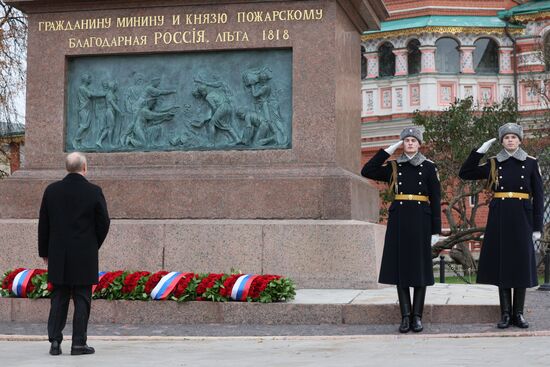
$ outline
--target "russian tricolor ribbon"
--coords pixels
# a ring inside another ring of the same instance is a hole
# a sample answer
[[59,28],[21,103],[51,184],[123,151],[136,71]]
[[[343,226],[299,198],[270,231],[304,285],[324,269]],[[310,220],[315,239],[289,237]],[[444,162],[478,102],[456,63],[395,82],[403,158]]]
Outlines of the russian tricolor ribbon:
[[247,274],[239,277],[233,286],[231,294],[231,299],[238,301],[246,301],[252,283],[259,275]]
[[12,287],[12,292],[18,297],[27,298],[27,291],[28,285],[36,270],[26,269],[17,274],[14,279]]
[[151,292],[151,298],[155,300],[161,300],[166,299],[175,287],[181,278],[182,278],[189,274],[189,273],[174,272],[170,272],[161,278],[161,279]]
[[103,277],[107,272],[103,271],[98,273],[98,284],[96,284],[92,285],[92,293],[94,292],[97,286]]

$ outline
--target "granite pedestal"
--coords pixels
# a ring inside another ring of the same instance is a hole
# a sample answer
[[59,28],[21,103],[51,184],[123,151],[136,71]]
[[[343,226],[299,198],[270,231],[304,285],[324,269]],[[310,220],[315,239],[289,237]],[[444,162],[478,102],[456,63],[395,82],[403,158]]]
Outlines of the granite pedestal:
[[[350,1],[339,0],[307,1],[185,1],[181,0],[145,1],[37,1],[8,1],[27,13],[29,29],[25,160],[22,169],[0,183],[0,225],[2,232],[0,271],[20,266],[38,266],[36,246],[36,221],[42,193],[47,184],[64,176],[63,161],[68,148],[68,126],[73,123],[67,101],[72,92],[67,72],[71,62],[89,56],[101,57],[175,53],[228,52],[243,50],[284,49],[292,52],[291,137],[288,146],[277,149],[253,149],[146,151],[96,151],[87,153],[90,169],[89,179],[103,188],[113,223],[100,257],[100,269],[220,271],[238,268],[245,272],[276,273],[294,278],[300,287],[375,288],[385,227],[378,225],[378,191],[358,175],[360,168],[360,33],[375,28],[387,14],[380,0]],[[203,32],[204,37],[191,42],[170,41],[183,32]],[[137,38],[138,42],[126,42],[124,37]]]

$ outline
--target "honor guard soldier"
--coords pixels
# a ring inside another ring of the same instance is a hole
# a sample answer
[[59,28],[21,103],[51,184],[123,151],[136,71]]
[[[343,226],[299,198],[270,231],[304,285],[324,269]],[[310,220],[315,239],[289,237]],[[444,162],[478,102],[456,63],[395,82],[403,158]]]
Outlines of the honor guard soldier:
[[[362,176],[375,180],[389,183],[391,189],[396,195],[390,206],[379,279],[380,283],[396,285],[402,320],[399,331],[405,333],[411,330],[418,332],[423,331],[422,320],[426,286],[434,284],[431,245],[437,242],[441,231],[440,185],[435,164],[418,151],[422,140],[422,133],[417,127],[410,127],[403,130],[400,135],[400,141],[379,152],[366,163],[361,172]],[[402,144],[405,152],[397,159],[385,162]],[[414,300],[411,307],[410,287],[414,287]]]
[[[541,174],[536,159],[530,156],[520,147],[524,132],[520,125],[513,123],[507,123],[499,128],[498,135],[503,148],[495,157],[489,158],[487,162],[480,164],[481,159],[496,139],[492,139],[486,142],[478,149],[472,152],[460,170],[460,178],[467,180],[488,180],[487,188],[495,193],[489,205],[489,211],[485,234],[479,260],[477,282],[484,284],[491,284],[499,287],[499,296],[501,312],[501,319],[497,326],[499,328],[508,328],[511,323],[521,328],[525,328],[529,326],[523,315],[526,288],[538,285],[536,270],[534,244],[541,236],[543,221],[543,190]],[[514,289],[512,305],[512,288]]]

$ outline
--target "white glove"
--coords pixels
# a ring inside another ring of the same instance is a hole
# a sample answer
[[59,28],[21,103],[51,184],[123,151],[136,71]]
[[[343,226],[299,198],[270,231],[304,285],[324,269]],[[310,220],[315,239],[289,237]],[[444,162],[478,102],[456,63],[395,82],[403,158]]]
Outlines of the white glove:
[[402,142],[404,141],[400,140],[398,142],[389,146],[388,148],[384,149],[388,154],[392,155],[397,149],[398,148],[404,143]]
[[498,139],[495,138],[493,138],[483,143],[479,149],[478,148],[477,153],[480,153],[485,154],[489,149],[493,143]]
[[438,243],[440,238],[439,234],[433,234],[431,237],[431,246],[433,246],[437,243]]

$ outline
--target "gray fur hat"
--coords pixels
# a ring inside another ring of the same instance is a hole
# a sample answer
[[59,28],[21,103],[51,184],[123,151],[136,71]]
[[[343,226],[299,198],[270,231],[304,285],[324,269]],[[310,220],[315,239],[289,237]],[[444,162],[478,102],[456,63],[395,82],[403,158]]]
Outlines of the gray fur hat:
[[499,137],[499,141],[502,142],[504,136],[508,134],[514,134],[518,136],[520,140],[523,140],[523,128],[521,125],[514,123],[506,123],[500,127],[498,131]]
[[419,128],[412,126],[413,127],[408,127],[402,130],[401,134],[400,135],[400,139],[403,140],[407,137],[413,137],[417,139],[420,144],[422,144],[423,137],[423,133],[422,132]]

